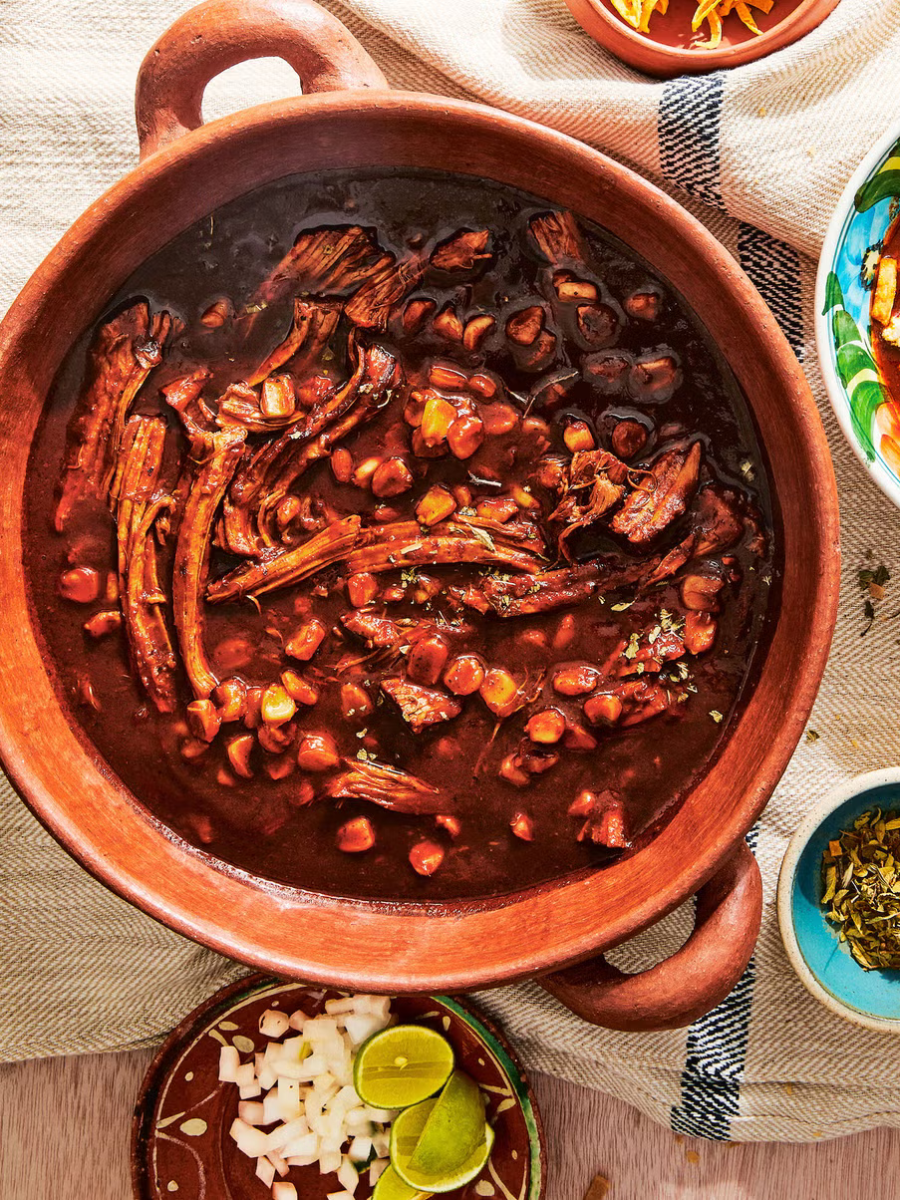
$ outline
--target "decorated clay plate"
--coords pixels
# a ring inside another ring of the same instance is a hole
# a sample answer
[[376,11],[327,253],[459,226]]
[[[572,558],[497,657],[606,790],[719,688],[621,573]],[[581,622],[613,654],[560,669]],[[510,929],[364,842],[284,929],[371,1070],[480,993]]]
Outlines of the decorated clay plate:
[[[175,1029],[157,1055],[144,1080],[133,1123],[132,1171],[135,1200],[246,1200],[267,1200],[270,1191],[254,1176],[254,1161],[239,1152],[228,1131],[237,1113],[238,1089],[218,1081],[220,1046],[233,1044],[243,1057],[265,1046],[257,1026],[263,1010],[282,1007],[286,1013],[301,1008],[313,1017],[324,1011],[324,1001],[343,994],[301,983],[288,983],[253,975],[219,991],[196,1009]],[[492,1155],[480,1176],[450,1195],[459,1200],[539,1200],[543,1193],[545,1161],[540,1117],[531,1090],[513,1051],[498,1029],[468,1005],[450,997],[410,996],[396,998],[390,1007],[401,1022],[429,1025],[445,1035],[453,1046],[458,1065],[478,1082],[485,1096],[487,1118],[496,1133]],[[334,1174],[321,1175],[317,1166],[293,1167],[289,1177],[304,1200],[320,1200],[340,1189]],[[367,1200],[370,1190],[363,1174],[354,1200]]]

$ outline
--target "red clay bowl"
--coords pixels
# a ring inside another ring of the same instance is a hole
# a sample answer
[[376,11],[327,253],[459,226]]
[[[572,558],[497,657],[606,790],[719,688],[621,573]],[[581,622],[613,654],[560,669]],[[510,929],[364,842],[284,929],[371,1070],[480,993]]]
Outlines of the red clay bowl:
[[[836,488],[824,433],[802,371],[768,308],[729,254],[683,209],[637,176],[573,140],[490,108],[431,96],[388,91],[378,70],[341,25],[308,0],[213,0],[183,17],[147,56],[137,91],[143,162],[81,217],[30,280],[0,328],[0,449],[4,463],[0,487],[0,585],[6,603],[0,658],[0,755],[18,791],[50,831],[87,869],[132,903],[191,938],[269,972],[359,990],[444,992],[509,982],[587,959],[646,928],[704,885],[695,934],[677,955],[643,975],[620,978],[600,960],[546,983],[588,1018],[629,1029],[686,1023],[727,995],[752,953],[761,907],[760,875],[743,839],[773,790],[801,734],[822,675],[836,615],[839,562]],[[325,167],[445,168],[510,184],[598,222],[655,264],[693,307],[729,361],[755,416],[777,498],[784,563],[783,599],[757,683],[717,761],[658,837],[636,856],[602,870],[478,902],[423,904],[354,901],[286,887],[248,875],[192,848],[154,820],[77,732],[45,669],[36,615],[30,609],[23,565],[23,493],[30,446],[54,375],[73,342],[142,261],[217,206],[279,177]],[[301,74],[307,94],[200,126],[200,98],[210,77],[244,57],[283,55]]]
[[715,50],[691,49],[691,20],[697,6],[695,0],[670,0],[667,15],[652,17],[648,34],[637,32],[623,20],[607,0],[565,0],[572,14],[586,32],[611,53],[630,65],[650,75],[667,78],[686,73],[699,73],[732,67],[757,60],[792,43],[811,31],[835,8],[839,0],[777,0],[770,14],[752,10],[761,34],[752,34],[733,13],[723,21],[722,42]]
[[[183,1020],[164,1043],[147,1072],[135,1110],[132,1132],[132,1175],[134,1200],[169,1200],[173,1192],[221,1200],[268,1200],[269,1192],[254,1175],[255,1163],[238,1151],[228,1132],[238,1112],[238,1089],[218,1081],[220,1045],[233,1044],[244,1057],[265,1042],[258,1033],[260,1016],[268,1008],[279,1008],[288,1013],[301,1007],[310,1017],[322,1013],[325,1001],[341,994],[299,984],[284,984],[259,975],[239,980],[208,998]],[[452,1200],[474,1200],[486,1196],[541,1200],[546,1188],[547,1166],[540,1114],[528,1080],[503,1032],[472,1007],[445,996],[395,996],[390,1009],[400,1022],[424,1025],[444,1034],[453,1046],[456,1062],[484,1090],[487,1117],[496,1135],[489,1163],[478,1178],[452,1193]],[[304,1200],[324,1200],[340,1187],[334,1174],[321,1174],[317,1165],[291,1168],[288,1177]],[[365,1173],[355,1195],[360,1200],[371,1195]]]

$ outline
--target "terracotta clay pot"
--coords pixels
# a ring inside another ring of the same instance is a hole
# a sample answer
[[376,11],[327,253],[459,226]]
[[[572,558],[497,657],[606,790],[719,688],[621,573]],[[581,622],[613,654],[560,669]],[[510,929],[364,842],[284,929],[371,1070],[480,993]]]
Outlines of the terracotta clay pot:
[[[30,280],[0,328],[0,443],[5,468],[0,479],[1,580],[5,606],[0,663],[0,753],[16,788],[49,830],[89,871],[146,912],[208,946],[273,973],[355,989],[397,992],[462,990],[537,976],[587,960],[647,927],[700,888],[697,928],[679,954],[642,975],[623,977],[601,962],[551,974],[542,982],[585,1018],[622,1029],[660,1028],[687,1023],[728,994],[750,957],[761,915],[761,879],[743,838],[769,797],[804,727],[823,671],[836,612],[839,565],[835,483],[823,430],[801,369],[767,307],[729,254],[688,213],[634,174],[569,138],[493,109],[437,97],[388,91],[376,66],[337,21],[308,0],[211,0],[182,17],[151,51],[141,69],[136,98],[142,163],[80,218]],[[274,179],[319,168],[388,167],[446,169],[497,180],[584,215],[640,251],[686,297],[728,359],[755,415],[777,496],[784,560],[783,599],[756,686],[716,763],[653,842],[628,861],[491,900],[425,905],[333,899],[248,876],[188,846],[153,820],[73,727],[43,665],[41,643],[22,568],[23,489],[30,444],[54,375],[80,330],[90,325],[133,270],[167,241],[222,204]],[[297,69],[307,94],[201,125],[200,100],[208,79],[240,59],[279,54]]]
[[613,55],[637,69],[653,76],[668,78],[687,73],[700,73],[729,68],[754,61],[791,44],[817,27],[836,6],[839,0],[777,0],[769,14],[753,9],[753,16],[761,32],[757,35],[742,24],[736,14],[729,15],[723,23],[721,44],[714,49],[692,49],[691,19],[697,7],[697,0],[671,0],[666,15],[651,17],[648,33],[639,32],[627,24],[606,0],[565,0],[571,13],[588,34]]

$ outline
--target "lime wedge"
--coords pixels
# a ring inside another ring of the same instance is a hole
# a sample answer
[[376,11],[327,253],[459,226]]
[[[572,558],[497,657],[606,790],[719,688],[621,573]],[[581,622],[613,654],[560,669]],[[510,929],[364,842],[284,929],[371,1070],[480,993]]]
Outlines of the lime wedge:
[[388,1166],[376,1183],[372,1196],[372,1200],[428,1200],[432,1193],[417,1188],[411,1187],[403,1181],[392,1166]]
[[466,1074],[457,1069],[452,1075],[435,1102],[408,1162],[408,1170],[416,1176],[444,1178],[459,1169],[484,1142],[485,1112],[484,1098],[477,1084]]
[[358,1050],[354,1066],[354,1087],[363,1102],[379,1109],[399,1109],[417,1105],[441,1089],[453,1070],[454,1058],[452,1047],[442,1035],[427,1027],[415,1025],[398,1025],[380,1031],[367,1040]]
[[392,1167],[400,1178],[411,1187],[434,1193],[450,1192],[473,1180],[483,1169],[489,1157],[494,1140],[494,1130],[486,1123],[483,1127],[483,1139],[467,1159],[456,1168],[443,1175],[429,1176],[409,1170],[409,1161],[428,1120],[437,1102],[430,1100],[399,1113],[392,1124],[390,1154]]
[[398,1114],[392,1122],[390,1132],[390,1156],[392,1164],[396,1166],[396,1159],[401,1158],[408,1161],[414,1152],[419,1139],[427,1121],[436,1104],[436,1100],[429,1099]]

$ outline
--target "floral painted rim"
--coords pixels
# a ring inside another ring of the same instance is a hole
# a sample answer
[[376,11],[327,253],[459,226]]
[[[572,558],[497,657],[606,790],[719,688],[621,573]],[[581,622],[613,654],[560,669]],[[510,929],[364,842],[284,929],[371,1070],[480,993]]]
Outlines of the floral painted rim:
[[[857,457],[883,492],[900,508],[900,478],[884,459],[872,440],[872,424],[877,407],[889,398],[881,379],[872,352],[868,322],[862,328],[845,306],[845,297],[836,269],[852,223],[883,200],[900,198],[900,126],[894,126],[873,148],[848,181],[829,224],[820,257],[815,290],[815,325],[818,356],[829,399],[840,426]],[[869,247],[867,254],[880,248],[880,242]]]
[[[240,979],[207,998],[172,1031],[148,1068],[135,1109],[132,1131],[132,1180],[134,1200],[161,1200],[162,1195],[179,1190],[176,1182],[163,1187],[158,1151],[160,1141],[178,1143],[193,1161],[201,1200],[215,1179],[207,1176],[207,1165],[215,1172],[214,1163],[199,1146],[210,1134],[215,1140],[224,1126],[214,1103],[222,1086],[203,1078],[205,1067],[195,1079],[194,1069],[185,1073],[184,1066],[197,1067],[197,1050],[210,1040],[225,1045],[229,1036],[241,1053],[250,1052],[254,1042],[241,1034],[241,1012],[248,1007],[280,1002],[285,993],[308,993],[320,1002],[326,997],[344,994],[335,989],[254,974]],[[408,1014],[403,1019],[418,1021],[438,1020],[446,1033],[455,1021],[466,1027],[480,1056],[466,1063],[493,1105],[490,1119],[496,1130],[498,1116],[520,1122],[519,1145],[525,1150],[521,1185],[500,1177],[492,1160],[486,1166],[493,1184],[484,1175],[474,1186],[474,1194],[499,1200],[542,1200],[546,1183],[546,1153],[540,1114],[527,1077],[500,1029],[468,1002],[442,995],[395,996]],[[163,1117],[172,1090],[175,1110]],[[180,1131],[188,1140],[185,1144],[171,1135]],[[513,1149],[508,1162],[514,1164],[518,1154]],[[208,1057],[208,1051],[200,1049],[201,1063]],[[178,1131],[168,1128],[179,1121]]]

